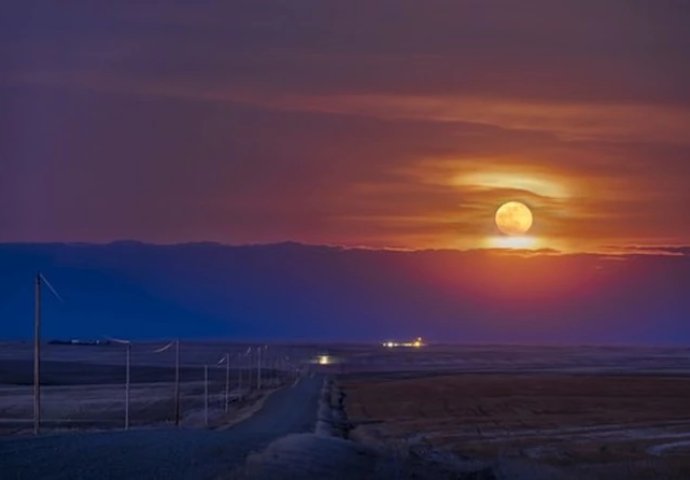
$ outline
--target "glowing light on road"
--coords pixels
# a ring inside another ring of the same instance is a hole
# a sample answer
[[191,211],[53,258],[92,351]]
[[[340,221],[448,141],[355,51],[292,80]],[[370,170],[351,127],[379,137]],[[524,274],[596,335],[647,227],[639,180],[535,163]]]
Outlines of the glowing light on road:
[[317,358],[317,363],[320,365],[330,365],[332,362],[332,360],[330,356],[328,355],[319,355]]

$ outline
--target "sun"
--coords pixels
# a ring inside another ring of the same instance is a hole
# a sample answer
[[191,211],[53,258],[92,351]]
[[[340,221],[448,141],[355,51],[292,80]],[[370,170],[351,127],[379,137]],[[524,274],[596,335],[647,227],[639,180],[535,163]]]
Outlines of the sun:
[[528,232],[533,223],[533,216],[531,211],[528,206],[521,202],[515,201],[510,201],[501,205],[497,210],[495,214],[495,222],[497,227],[503,234],[513,236],[522,235]]

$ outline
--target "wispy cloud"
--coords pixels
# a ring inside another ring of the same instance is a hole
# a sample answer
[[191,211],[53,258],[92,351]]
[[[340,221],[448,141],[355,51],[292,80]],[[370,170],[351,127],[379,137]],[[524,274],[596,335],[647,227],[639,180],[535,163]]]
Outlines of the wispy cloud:
[[100,240],[129,237],[160,241],[203,240],[246,242],[290,239],[320,243],[405,248],[476,248],[494,234],[493,211],[502,200],[522,199],[535,209],[534,232],[547,248],[586,252],[607,245],[684,244],[690,237],[687,179],[690,174],[690,69],[686,66],[689,10],[684,5],[540,1],[530,10],[514,2],[369,2],[362,10],[350,4],[300,0],[288,2],[167,3],[164,8],[118,3],[107,8],[52,6],[36,12],[21,2],[10,2],[0,22],[5,41],[0,47],[3,75],[0,81],[0,155],[4,162],[0,188],[0,238]]

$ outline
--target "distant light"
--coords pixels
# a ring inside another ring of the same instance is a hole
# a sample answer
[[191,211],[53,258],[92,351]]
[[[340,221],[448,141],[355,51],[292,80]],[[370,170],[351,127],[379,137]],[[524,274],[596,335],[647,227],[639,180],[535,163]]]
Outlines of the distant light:
[[385,348],[398,348],[402,347],[409,348],[420,348],[426,346],[421,337],[418,337],[412,341],[408,342],[385,341],[381,344]]
[[332,363],[331,359],[329,355],[319,355],[317,358],[317,363],[320,365],[328,365]]

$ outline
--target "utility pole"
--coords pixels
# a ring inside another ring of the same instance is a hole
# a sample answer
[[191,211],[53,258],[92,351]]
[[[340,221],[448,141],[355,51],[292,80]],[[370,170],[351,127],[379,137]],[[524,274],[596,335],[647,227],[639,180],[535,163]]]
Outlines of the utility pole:
[[34,435],[40,434],[41,410],[40,372],[40,367],[41,353],[40,349],[41,337],[41,274],[37,273],[35,280],[35,299],[34,332],[34,383],[33,387],[34,399],[33,409],[34,413],[33,425]]
[[125,424],[124,429],[127,430],[129,429],[130,418],[130,382],[131,350],[131,342],[126,343],[126,374],[125,397]]
[[241,355],[238,355],[237,361],[238,369],[238,398],[241,399],[242,397],[242,371],[243,363]]
[[174,392],[175,400],[175,426],[179,426],[180,422],[180,342],[178,338],[175,343],[175,394]]
[[[244,397],[242,388],[243,380],[243,368],[245,363],[249,364],[248,365],[248,392],[251,388],[251,348],[250,346],[244,354],[238,354],[238,397],[241,401]],[[243,359],[243,357],[247,357],[246,363]]]
[[269,389],[271,387],[273,374],[272,367],[273,369],[273,360],[272,356],[267,354],[265,360],[266,369],[267,371],[265,375],[265,383]]
[[226,367],[225,390],[225,413],[228,413],[229,407],[229,394],[230,372],[230,354],[227,352],[225,357],[226,363]]
[[260,390],[261,388],[261,347],[257,347],[257,390]]
[[120,344],[125,345],[126,358],[125,359],[125,404],[124,427],[125,431],[129,429],[130,393],[131,375],[130,377],[131,363],[131,350],[132,342],[129,340],[120,339],[112,337],[106,337],[111,341]]
[[204,383],[205,405],[204,409],[205,413],[205,426],[208,427],[209,423],[209,388],[208,369],[208,365],[204,365]]
[[34,363],[33,367],[34,381],[33,389],[34,399],[33,405],[34,415],[33,429],[36,436],[40,433],[41,413],[41,391],[40,387],[41,355],[41,321],[42,314],[41,310],[42,300],[42,285],[44,282],[53,295],[61,302],[63,302],[62,298],[44,276],[39,271],[35,278],[34,335]]

